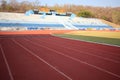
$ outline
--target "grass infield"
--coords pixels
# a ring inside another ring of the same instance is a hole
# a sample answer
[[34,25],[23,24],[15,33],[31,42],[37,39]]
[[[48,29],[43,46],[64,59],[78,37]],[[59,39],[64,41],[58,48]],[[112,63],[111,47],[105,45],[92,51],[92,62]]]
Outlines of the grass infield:
[[66,34],[53,34],[56,36],[67,38],[75,39],[80,40],[89,41],[94,42],[103,43],[107,44],[120,46],[120,38],[108,38],[102,37],[90,36],[80,35]]
[[110,38],[115,38],[120,39],[120,32],[118,31],[73,31],[66,34],[80,35],[87,36],[99,37]]

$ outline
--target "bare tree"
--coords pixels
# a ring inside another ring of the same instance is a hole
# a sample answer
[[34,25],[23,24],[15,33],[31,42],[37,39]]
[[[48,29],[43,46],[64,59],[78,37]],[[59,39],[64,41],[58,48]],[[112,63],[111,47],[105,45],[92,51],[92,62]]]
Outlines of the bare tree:
[[32,3],[35,9],[39,9],[40,3],[40,1],[38,0],[36,0]]
[[31,9],[34,9],[32,3],[28,1],[24,1],[20,3],[19,10],[20,12],[24,12]]
[[0,1],[1,3],[1,10],[4,11],[6,10],[7,2],[6,0],[2,0]]
[[17,7],[19,3],[18,4],[17,0],[10,0],[9,2],[10,6],[14,7],[13,8]]

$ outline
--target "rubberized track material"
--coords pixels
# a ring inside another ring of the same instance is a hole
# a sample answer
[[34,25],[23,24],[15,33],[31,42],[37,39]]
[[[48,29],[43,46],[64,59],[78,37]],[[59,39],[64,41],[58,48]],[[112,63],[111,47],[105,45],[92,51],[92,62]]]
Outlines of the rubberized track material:
[[0,80],[120,80],[120,69],[119,71],[120,65],[120,47],[110,46],[92,43],[67,39],[57,37],[47,34],[43,34],[39,35],[8,35],[0,36]]

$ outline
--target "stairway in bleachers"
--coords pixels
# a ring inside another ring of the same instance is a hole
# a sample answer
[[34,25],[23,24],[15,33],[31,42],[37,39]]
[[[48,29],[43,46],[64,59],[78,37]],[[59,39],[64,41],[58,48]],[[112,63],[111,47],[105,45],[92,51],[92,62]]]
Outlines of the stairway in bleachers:
[[69,22],[67,21],[61,21],[61,22],[64,26],[66,28],[72,30],[77,30],[78,28],[73,25]]

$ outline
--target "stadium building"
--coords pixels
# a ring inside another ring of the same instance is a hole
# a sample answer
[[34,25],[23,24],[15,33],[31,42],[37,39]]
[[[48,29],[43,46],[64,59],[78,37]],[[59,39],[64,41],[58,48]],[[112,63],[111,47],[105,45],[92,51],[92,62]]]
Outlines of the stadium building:
[[70,13],[64,12],[64,10],[53,10],[46,8],[42,7],[44,8],[40,8],[40,10],[36,11],[38,10],[32,10],[26,11],[26,13],[25,14],[21,13],[8,13],[0,12],[1,17],[0,18],[0,30],[46,30],[44,29],[51,30],[114,30],[116,29],[111,26],[102,22],[100,19],[92,18],[88,18],[76,17],[76,15],[72,13],[68,12]]

